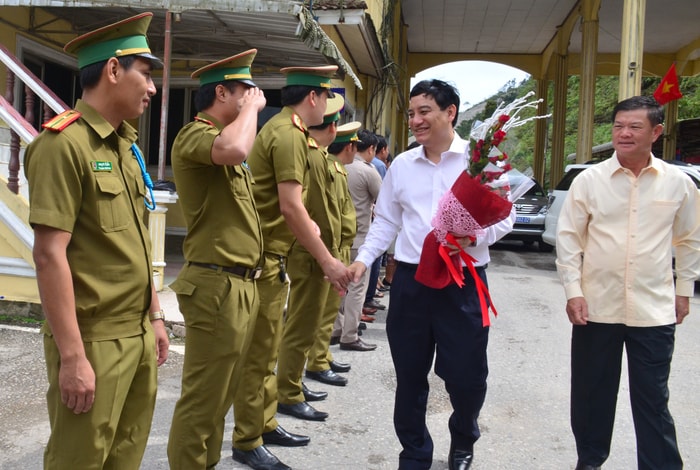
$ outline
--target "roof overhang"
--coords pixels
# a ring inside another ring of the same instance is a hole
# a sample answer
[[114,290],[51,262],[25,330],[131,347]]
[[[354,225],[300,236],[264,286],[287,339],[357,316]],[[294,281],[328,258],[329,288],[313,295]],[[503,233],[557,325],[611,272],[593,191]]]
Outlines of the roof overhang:
[[[144,11],[152,11],[154,15],[148,34],[151,48],[157,56],[163,57],[165,48],[165,17],[171,13],[172,60],[180,62],[183,72],[251,48],[258,49],[253,71],[259,81],[274,87],[284,86],[284,78],[278,69],[288,66],[312,66],[330,64],[338,65],[341,78],[348,74],[360,88],[360,81],[335,44],[322,29],[301,2],[274,0],[259,1],[245,0],[213,1],[204,6],[197,0],[178,0],[168,3],[157,0],[142,0],[137,3],[125,0],[56,2],[51,0],[29,0],[21,2],[23,6],[42,8],[56,17],[65,20],[72,27],[68,31],[57,21],[32,26],[30,35],[43,35],[48,41],[51,33],[80,34]],[[7,0],[0,0],[0,6],[5,5]]]
[[320,25],[333,26],[351,57],[359,72],[370,76],[377,77],[386,64],[383,52],[376,34],[376,29],[370,17],[365,14],[365,9],[337,9],[313,10],[313,14]]

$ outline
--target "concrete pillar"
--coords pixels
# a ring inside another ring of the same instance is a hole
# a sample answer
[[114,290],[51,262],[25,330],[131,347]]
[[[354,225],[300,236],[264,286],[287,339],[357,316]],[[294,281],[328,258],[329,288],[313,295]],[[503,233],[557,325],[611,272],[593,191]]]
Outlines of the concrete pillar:
[[581,73],[578,124],[578,134],[576,158],[576,163],[582,163],[590,159],[593,142],[593,120],[595,104],[596,62],[598,39],[598,18],[599,2],[593,1],[584,2],[582,9],[583,16],[582,29]]
[[[535,122],[535,134],[533,164],[534,178],[544,186],[545,176],[545,158],[547,143],[548,119],[537,119]],[[541,116],[547,114],[547,102],[548,80],[544,79],[537,80],[537,98],[542,100],[537,107],[537,115]]]
[[619,91],[618,102],[630,97],[638,95],[641,91],[644,33],[644,28],[646,5],[646,0],[625,0],[623,9],[621,43],[619,85]]
[[554,57],[555,72],[554,89],[554,99],[552,117],[552,135],[551,162],[549,188],[552,190],[561,179],[564,173],[566,110],[567,95],[568,89],[568,75],[567,71],[568,65],[568,57],[557,53]]
[[167,191],[154,191],[154,195],[156,202],[156,206],[155,210],[149,212],[148,225],[149,233],[152,247],[151,249],[152,263],[153,281],[157,291],[161,291],[164,286],[165,253],[166,214],[168,209],[165,204],[175,203],[178,198],[176,193],[171,193]]

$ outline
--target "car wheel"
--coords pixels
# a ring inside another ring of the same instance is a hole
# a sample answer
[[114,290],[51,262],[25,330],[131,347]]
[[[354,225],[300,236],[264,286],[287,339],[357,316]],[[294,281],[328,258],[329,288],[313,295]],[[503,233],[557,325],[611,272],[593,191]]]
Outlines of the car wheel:
[[538,247],[540,252],[546,252],[548,253],[553,251],[554,247],[541,240],[538,243]]

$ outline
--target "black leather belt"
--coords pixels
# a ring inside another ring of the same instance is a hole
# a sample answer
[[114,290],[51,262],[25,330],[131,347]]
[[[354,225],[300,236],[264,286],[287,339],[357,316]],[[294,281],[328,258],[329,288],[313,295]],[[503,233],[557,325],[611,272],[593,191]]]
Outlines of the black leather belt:
[[233,274],[245,279],[249,279],[254,280],[260,278],[263,269],[259,267],[253,269],[238,265],[233,267],[221,266],[214,264],[195,262],[191,261],[187,263],[191,265],[214,270],[221,272],[225,272]]

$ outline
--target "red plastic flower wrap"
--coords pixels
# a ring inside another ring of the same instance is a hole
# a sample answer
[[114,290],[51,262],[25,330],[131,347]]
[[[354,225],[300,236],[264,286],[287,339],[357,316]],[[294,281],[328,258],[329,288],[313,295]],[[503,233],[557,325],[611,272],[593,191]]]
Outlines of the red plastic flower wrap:
[[537,107],[538,101],[527,102],[532,92],[509,104],[499,106],[491,117],[485,121],[476,123],[471,131],[467,170],[461,173],[450,189],[440,199],[436,213],[431,222],[433,229],[425,238],[415,279],[428,287],[439,289],[455,283],[461,288],[464,284],[463,264],[468,269],[475,282],[481,305],[483,325],[490,325],[488,312],[489,306],[497,315],[486,286],[476,272],[473,258],[461,248],[455,253],[460,245],[457,239],[467,237],[475,241],[477,236],[484,234],[486,228],[505,219],[510,215],[513,201],[519,198],[534,184],[531,178],[511,168],[507,155],[498,148],[506,139],[507,131],[531,120],[548,116],[537,116],[521,120],[518,115],[522,109]]

